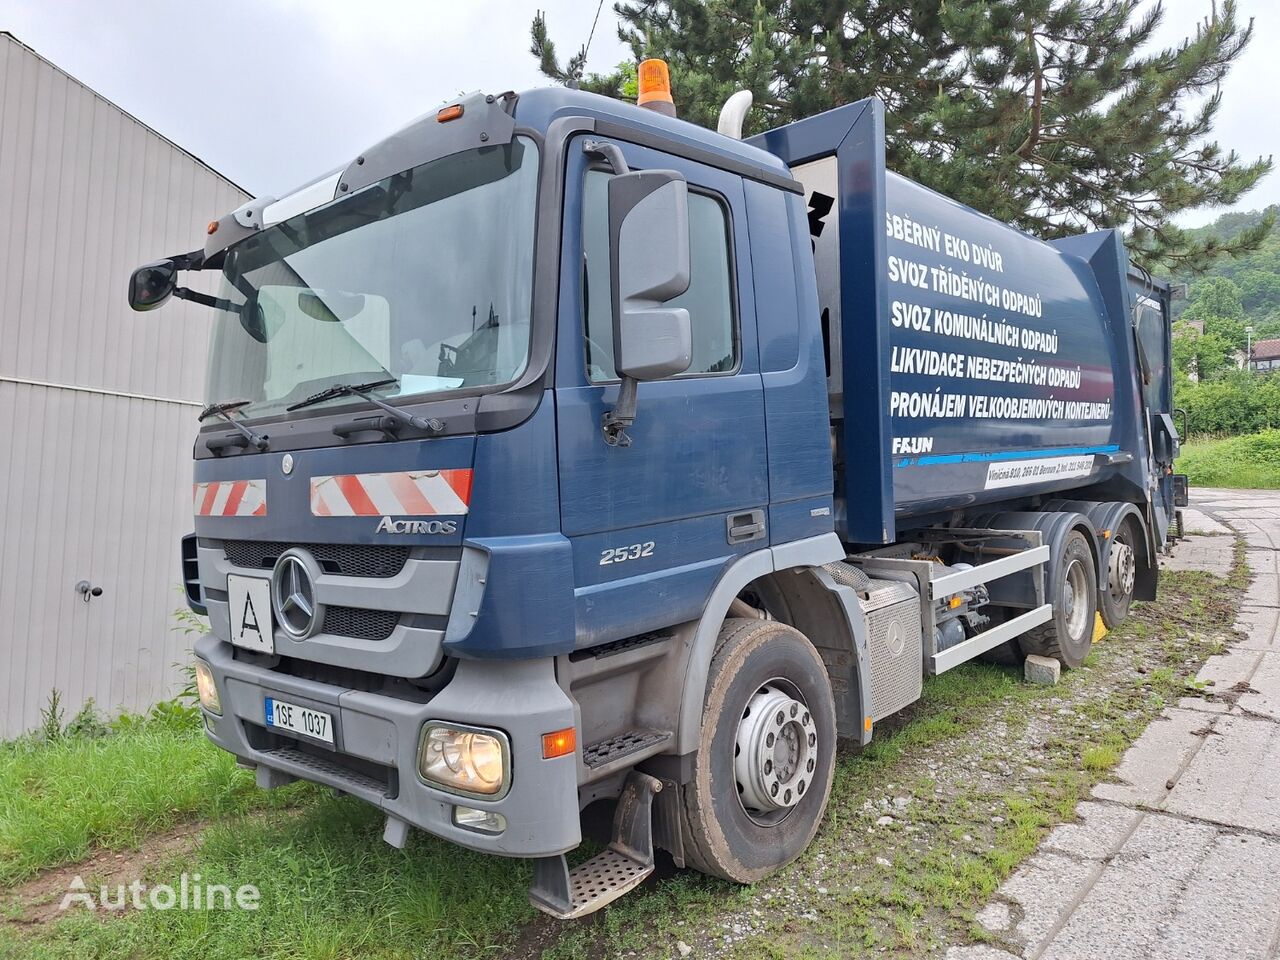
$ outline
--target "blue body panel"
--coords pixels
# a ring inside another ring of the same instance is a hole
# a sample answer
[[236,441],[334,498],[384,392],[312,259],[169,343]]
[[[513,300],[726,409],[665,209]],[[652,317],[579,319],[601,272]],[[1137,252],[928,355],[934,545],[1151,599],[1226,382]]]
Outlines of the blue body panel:
[[841,355],[828,357],[843,376],[832,381],[833,418],[839,421],[842,442],[835,486],[842,508],[838,530],[848,542],[891,542],[903,526],[940,519],[956,509],[1103,486],[1109,497],[1143,503],[1150,487],[1146,426],[1139,405],[1126,253],[1113,230],[1047,244],[884,169],[883,108],[874,100],[851,104],[764,134],[754,141],[780,156],[805,184],[815,248],[830,241],[822,231],[837,222],[838,249],[827,268],[820,254],[817,267],[822,317],[833,316]]

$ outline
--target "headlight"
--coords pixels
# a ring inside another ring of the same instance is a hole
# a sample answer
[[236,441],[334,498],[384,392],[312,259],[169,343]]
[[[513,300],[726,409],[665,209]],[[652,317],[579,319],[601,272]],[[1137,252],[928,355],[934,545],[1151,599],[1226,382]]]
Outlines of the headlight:
[[485,731],[430,723],[424,730],[420,745],[418,761],[420,774],[424,780],[438,784],[452,790],[484,796],[493,796],[504,792],[508,781],[509,756],[506,737],[498,731]]
[[195,674],[197,690],[201,705],[210,712],[221,715],[221,709],[219,697],[211,669],[206,662],[196,659],[195,664]]

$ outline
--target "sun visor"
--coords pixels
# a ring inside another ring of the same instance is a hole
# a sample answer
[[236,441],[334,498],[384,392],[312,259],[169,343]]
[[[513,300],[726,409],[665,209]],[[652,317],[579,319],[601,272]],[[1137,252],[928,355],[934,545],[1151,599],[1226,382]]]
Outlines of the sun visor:
[[352,192],[406,170],[447,155],[474,148],[510,143],[513,137],[516,122],[510,112],[514,94],[495,96],[476,93],[450,103],[418,118],[402,129],[364,151],[344,172],[338,183],[336,197]]

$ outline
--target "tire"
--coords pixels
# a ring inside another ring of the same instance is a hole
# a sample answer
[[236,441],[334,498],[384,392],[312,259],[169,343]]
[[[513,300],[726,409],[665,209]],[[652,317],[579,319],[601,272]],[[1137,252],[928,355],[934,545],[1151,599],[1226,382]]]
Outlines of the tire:
[[1137,567],[1138,533],[1134,522],[1131,518],[1125,520],[1114,535],[1110,549],[1106,588],[1100,591],[1099,608],[1104,623],[1109,630],[1118,627],[1127,619],[1134,595]]
[[[686,864],[706,874],[743,884],[756,882],[794,860],[809,845],[825,812],[833,776],[837,736],[832,688],[822,660],[808,640],[794,628],[774,621],[730,619],[722,626],[708,676],[699,746],[692,780],[681,788],[680,806]],[[765,777],[763,755],[780,760]],[[755,805],[762,802],[784,804],[780,810]],[[772,799],[764,799],[770,792],[770,780],[777,789]]]
[[1074,530],[1066,537],[1058,562],[1050,567],[1053,582],[1049,584],[1049,600],[1053,609],[1052,619],[1021,636],[1018,641],[1024,653],[1056,658],[1067,668],[1080,667],[1090,651],[1098,602],[1096,564],[1085,536],[1078,530]]

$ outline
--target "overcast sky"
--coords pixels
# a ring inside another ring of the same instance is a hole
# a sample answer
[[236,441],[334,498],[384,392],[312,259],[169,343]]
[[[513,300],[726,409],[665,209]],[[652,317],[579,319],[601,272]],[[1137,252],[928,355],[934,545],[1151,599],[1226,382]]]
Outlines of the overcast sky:
[[[545,83],[528,51],[528,26],[536,9],[546,9],[551,31],[564,56],[586,40],[597,4],[587,0],[222,0],[215,4],[143,0],[0,0],[0,27],[254,194],[280,194],[348,160],[410,119],[463,91],[519,90]],[[1217,131],[1218,141],[1249,158],[1278,152],[1276,95],[1280,87],[1280,4],[1274,0],[1238,0],[1243,15],[1256,17],[1254,42],[1227,79]],[[603,70],[631,55],[617,40],[611,0],[605,0],[587,69]],[[1170,43],[1190,33],[1210,8],[1210,0],[1167,0],[1161,39]],[[1248,210],[1280,202],[1280,175],[1273,173],[1238,206]],[[1185,217],[1188,226],[1209,221],[1221,211],[1203,211]]]

